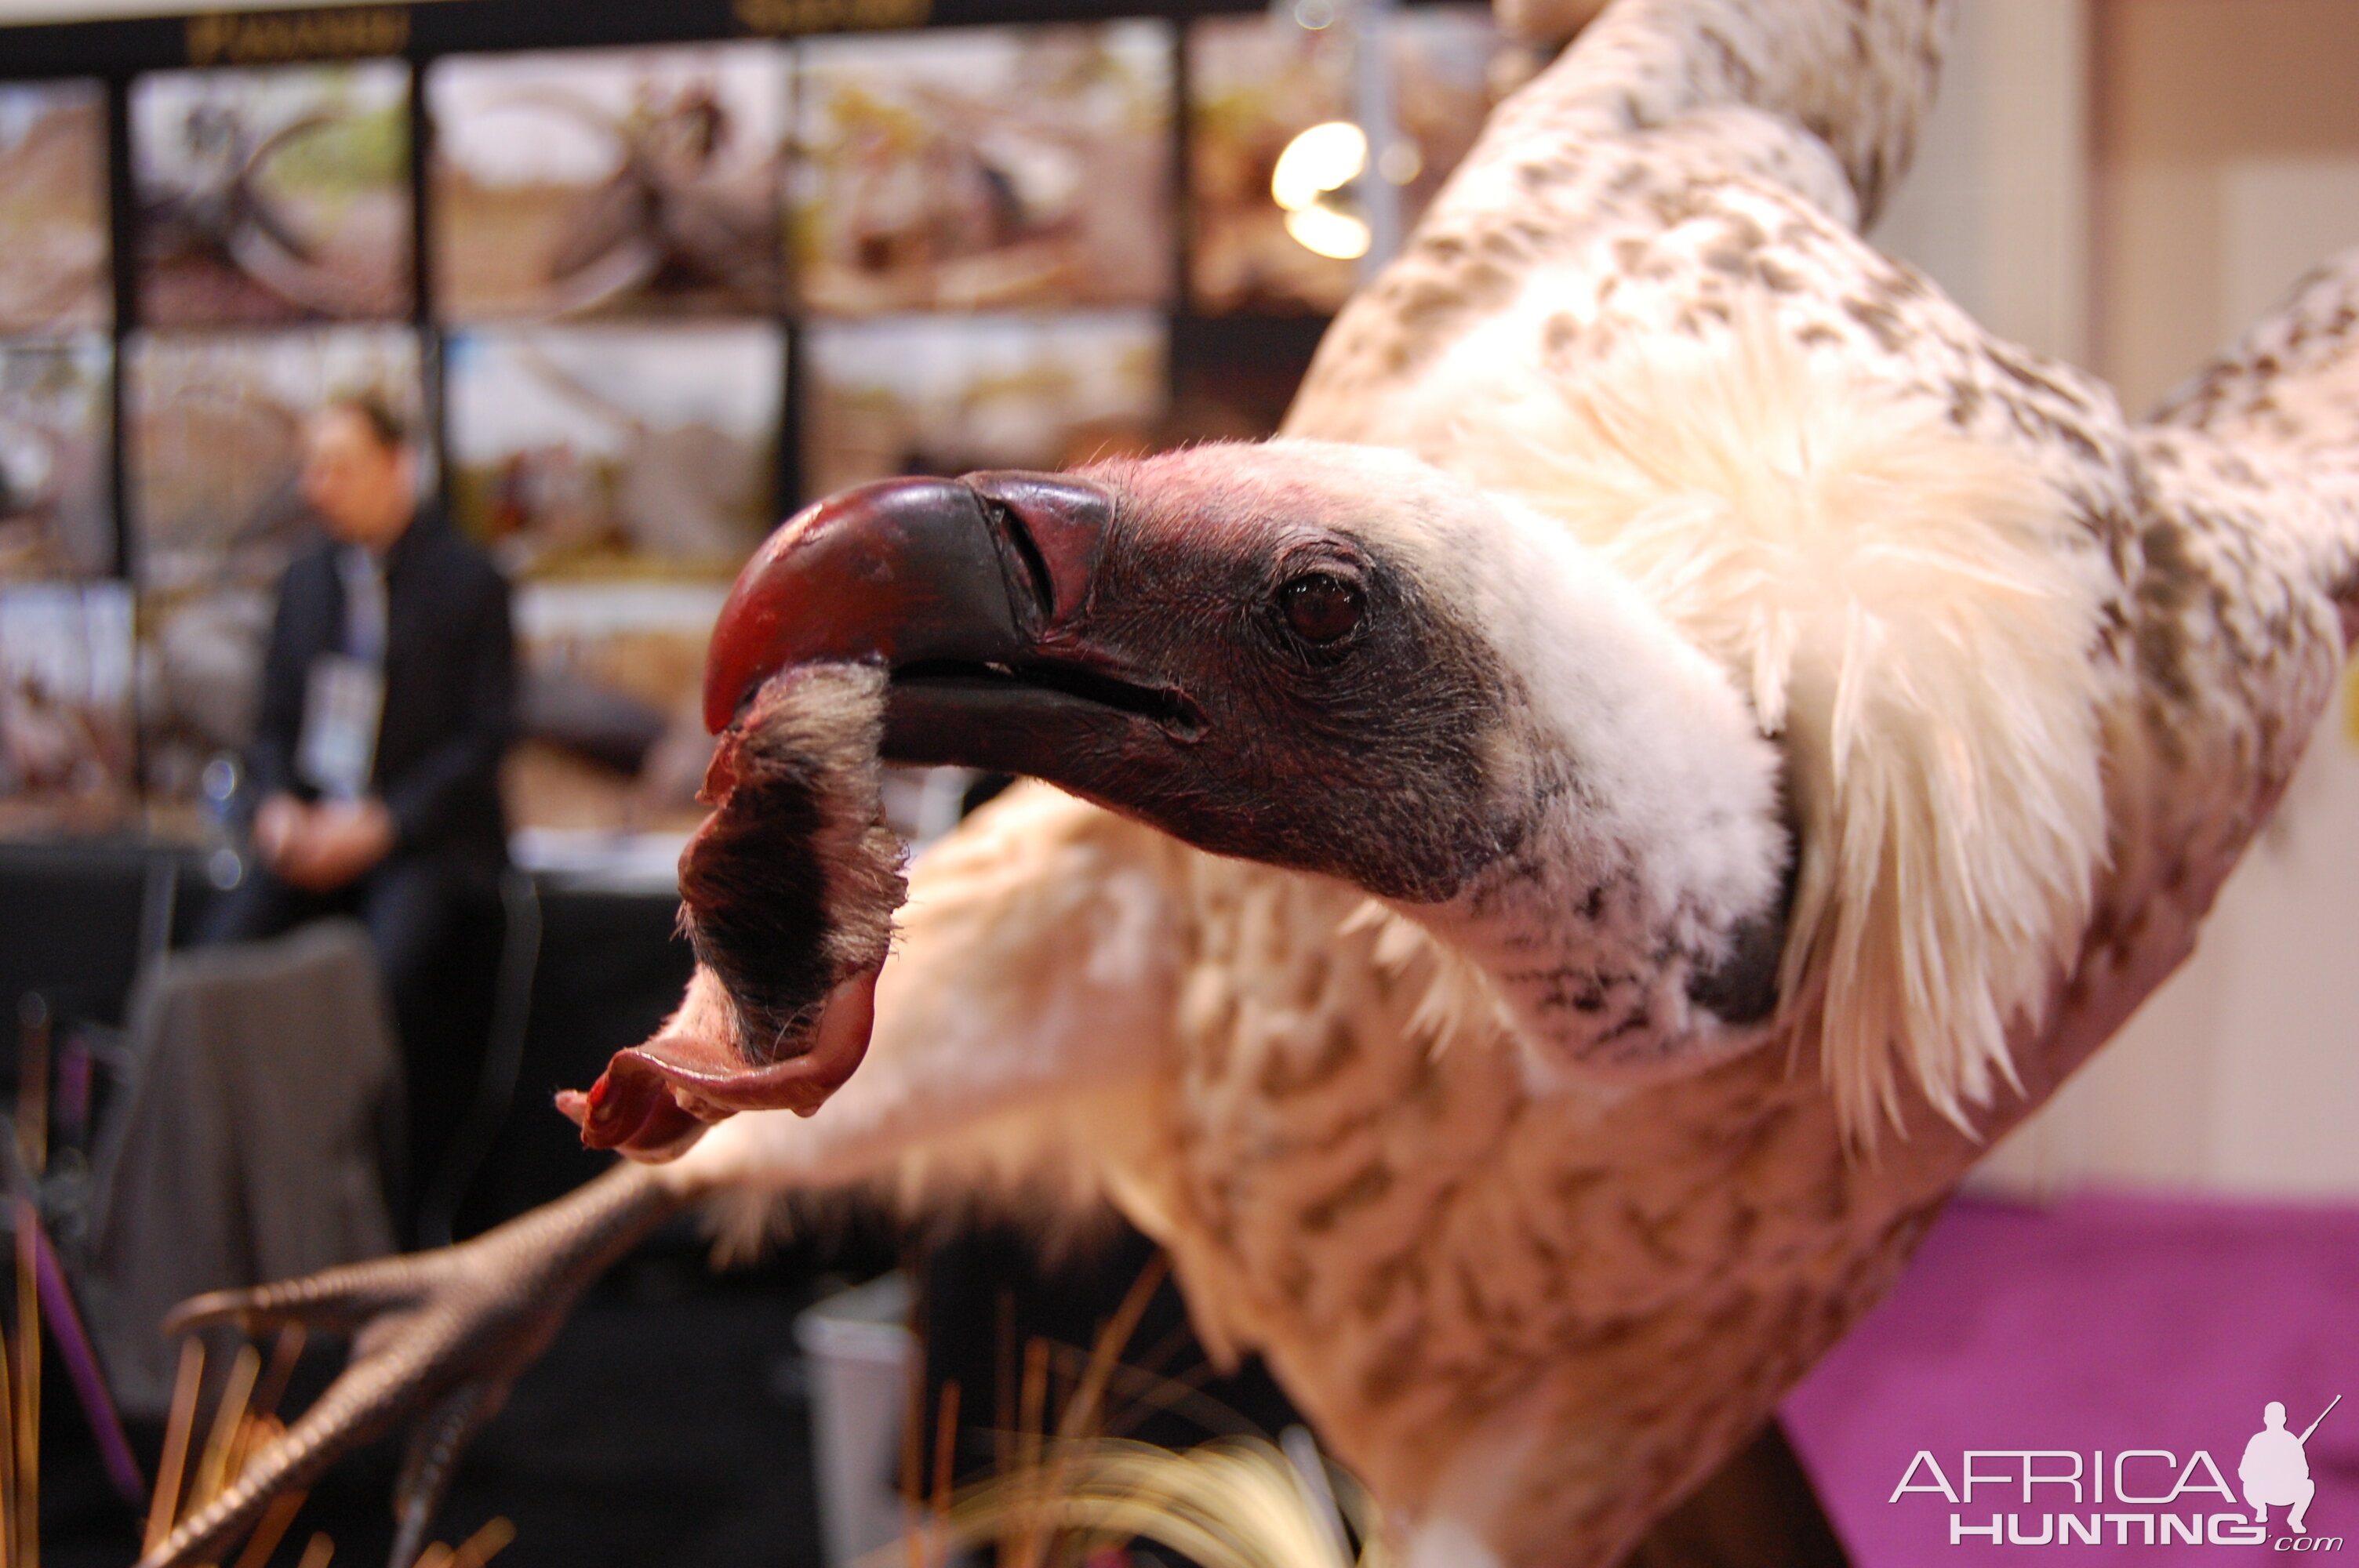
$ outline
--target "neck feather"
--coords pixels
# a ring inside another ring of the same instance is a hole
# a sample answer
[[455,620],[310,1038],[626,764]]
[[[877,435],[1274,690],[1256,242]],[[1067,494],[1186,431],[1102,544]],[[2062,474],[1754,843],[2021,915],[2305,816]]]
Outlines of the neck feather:
[[[1728,676],[1609,568],[1594,560],[1527,564],[1501,593],[1547,594],[1578,602],[1514,606],[1496,624],[1527,628],[1513,665],[1534,673],[1497,763],[1503,819],[1518,823],[1509,849],[1445,905],[1409,912],[1486,970],[1540,1063],[1577,1078],[1636,1081],[1692,1068],[1757,1043],[1774,1002],[1793,852],[1779,783],[1779,758]],[[1555,554],[1572,547],[1551,532],[1536,547]]]

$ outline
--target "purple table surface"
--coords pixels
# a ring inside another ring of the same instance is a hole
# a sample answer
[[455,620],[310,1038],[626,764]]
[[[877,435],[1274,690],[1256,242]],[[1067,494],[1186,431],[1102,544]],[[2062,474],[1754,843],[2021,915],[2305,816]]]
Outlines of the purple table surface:
[[[1941,1219],[1897,1291],[1785,1402],[1786,1425],[1858,1568],[1908,1568],[1928,1563],[2247,1563],[2359,1550],[2359,1396],[2329,1413],[2305,1445],[2314,1491],[2304,1539],[2287,1530],[2288,1507],[2270,1507],[2262,1541],[2235,1541],[2252,1520],[2238,1467],[2270,1401],[2282,1401],[2296,1437],[2340,1394],[2359,1395],[2359,1208],[2086,1195],[2045,1209],[1962,1199]],[[2025,1495],[2026,1451],[2047,1451],[2027,1465],[2038,1479]],[[1966,1495],[1968,1450],[1976,1479]]]

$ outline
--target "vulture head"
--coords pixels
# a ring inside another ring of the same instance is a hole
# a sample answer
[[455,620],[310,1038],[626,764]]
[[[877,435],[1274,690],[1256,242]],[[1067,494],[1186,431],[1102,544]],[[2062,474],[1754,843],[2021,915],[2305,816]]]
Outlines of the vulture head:
[[1613,568],[1535,512],[1411,457],[1375,448],[1282,440],[1200,447],[1054,475],[1007,471],[872,482],[815,503],[783,524],[745,568],[722,613],[707,657],[705,719],[722,740],[706,795],[720,806],[682,860],[683,921],[701,960],[686,1005],[656,1042],[621,1055],[596,1089],[563,1101],[592,1142],[655,1157],[684,1148],[702,1122],[747,1108],[812,1109],[857,1065],[900,883],[875,810],[874,762],[953,763],[1041,778],[1210,851],[1343,881],[1423,924],[1485,972],[1538,1072],[1582,1081],[1636,1082],[1693,1069],[1760,1041],[1776,1004],[1793,861],[1777,760],[1725,668],[1685,639]]
[[881,753],[895,762],[964,764],[1041,778],[1211,851],[1343,881],[1423,923],[1484,969],[1542,1066],[1620,1081],[1686,1069],[1755,1042],[1774,1005],[1790,857],[1775,753],[1724,669],[1684,639],[1616,572],[1533,512],[1408,456],[1373,448],[1287,440],[1201,447],[1055,475],[1005,471],[872,482],[816,503],[785,524],[746,567],[723,611],[707,659],[706,721],[727,737],[759,731],[781,675],[836,663],[883,673]]

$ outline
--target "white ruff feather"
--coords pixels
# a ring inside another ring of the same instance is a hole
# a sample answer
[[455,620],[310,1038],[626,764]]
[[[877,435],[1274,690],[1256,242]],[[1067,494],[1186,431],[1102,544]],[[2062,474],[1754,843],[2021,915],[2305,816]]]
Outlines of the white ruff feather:
[[1756,324],[1701,341],[1651,340],[1644,358],[1614,356],[1568,384],[1533,375],[1511,399],[1463,420],[1451,465],[1559,520],[1618,567],[1750,694],[1763,732],[1783,737],[1802,849],[1794,917],[1780,979],[1790,1019],[1820,1024],[1822,1069],[1848,1131],[1872,1141],[1877,1109],[1898,1122],[1900,1065],[1940,1113],[1960,1125],[2013,1076],[2007,1026],[2039,1023],[2057,975],[2075,952],[2104,844],[2098,735],[2086,669],[2097,601],[2057,537],[2061,506],[2036,472],[2001,449],[1951,432],[1930,406],[1854,388],[1841,372]]

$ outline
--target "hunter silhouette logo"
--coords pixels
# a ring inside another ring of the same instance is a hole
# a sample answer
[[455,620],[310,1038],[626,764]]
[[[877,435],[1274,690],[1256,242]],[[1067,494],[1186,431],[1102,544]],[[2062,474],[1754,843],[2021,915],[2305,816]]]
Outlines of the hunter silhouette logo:
[[2245,1498],[2256,1524],[2266,1524],[2269,1507],[2288,1507],[2286,1526],[2297,1535],[2308,1534],[2304,1518],[2317,1488],[2310,1474],[2306,1447],[2307,1441],[2340,1400],[2339,1393],[2299,1437],[2286,1431],[2287,1412],[2283,1402],[2270,1401],[2264,1409],[2264,1429],[2249,1438],[2237,1470]]
[[[2343,1537],[2310,1533],[2306,1515],[2316,1495],[2305,1444],[2342,1400],[2338,1393],[2299,1435],[2288,1429],[2286,1405],[2271,1400],[2264,1409],[2263,1428],[2245,1443],[2235,1471],[2245,1511],[2233,1511],[2238,1497],[2210,1452],[2199,1449],[2184,1455],[2161,1448],[2107,1450],[1966,1450],[1949,1471],[1931,1452],[1919,1450],[1910,1461],[1886,1503],[1898,1505],[1915,1494],[1930,1494],[1948,1503],[1948,1544],[1984,1543],[2002,1546],[2094,1545],[2258,1545],[2269,1541],[2269,1509],[2285,1509],[2284,1533],[2269,1543],[2271,1551],[2310,1553],[2343,1550]],[[1975,1512],[1975,1505],[2016,1505],[2015,1511]]]

